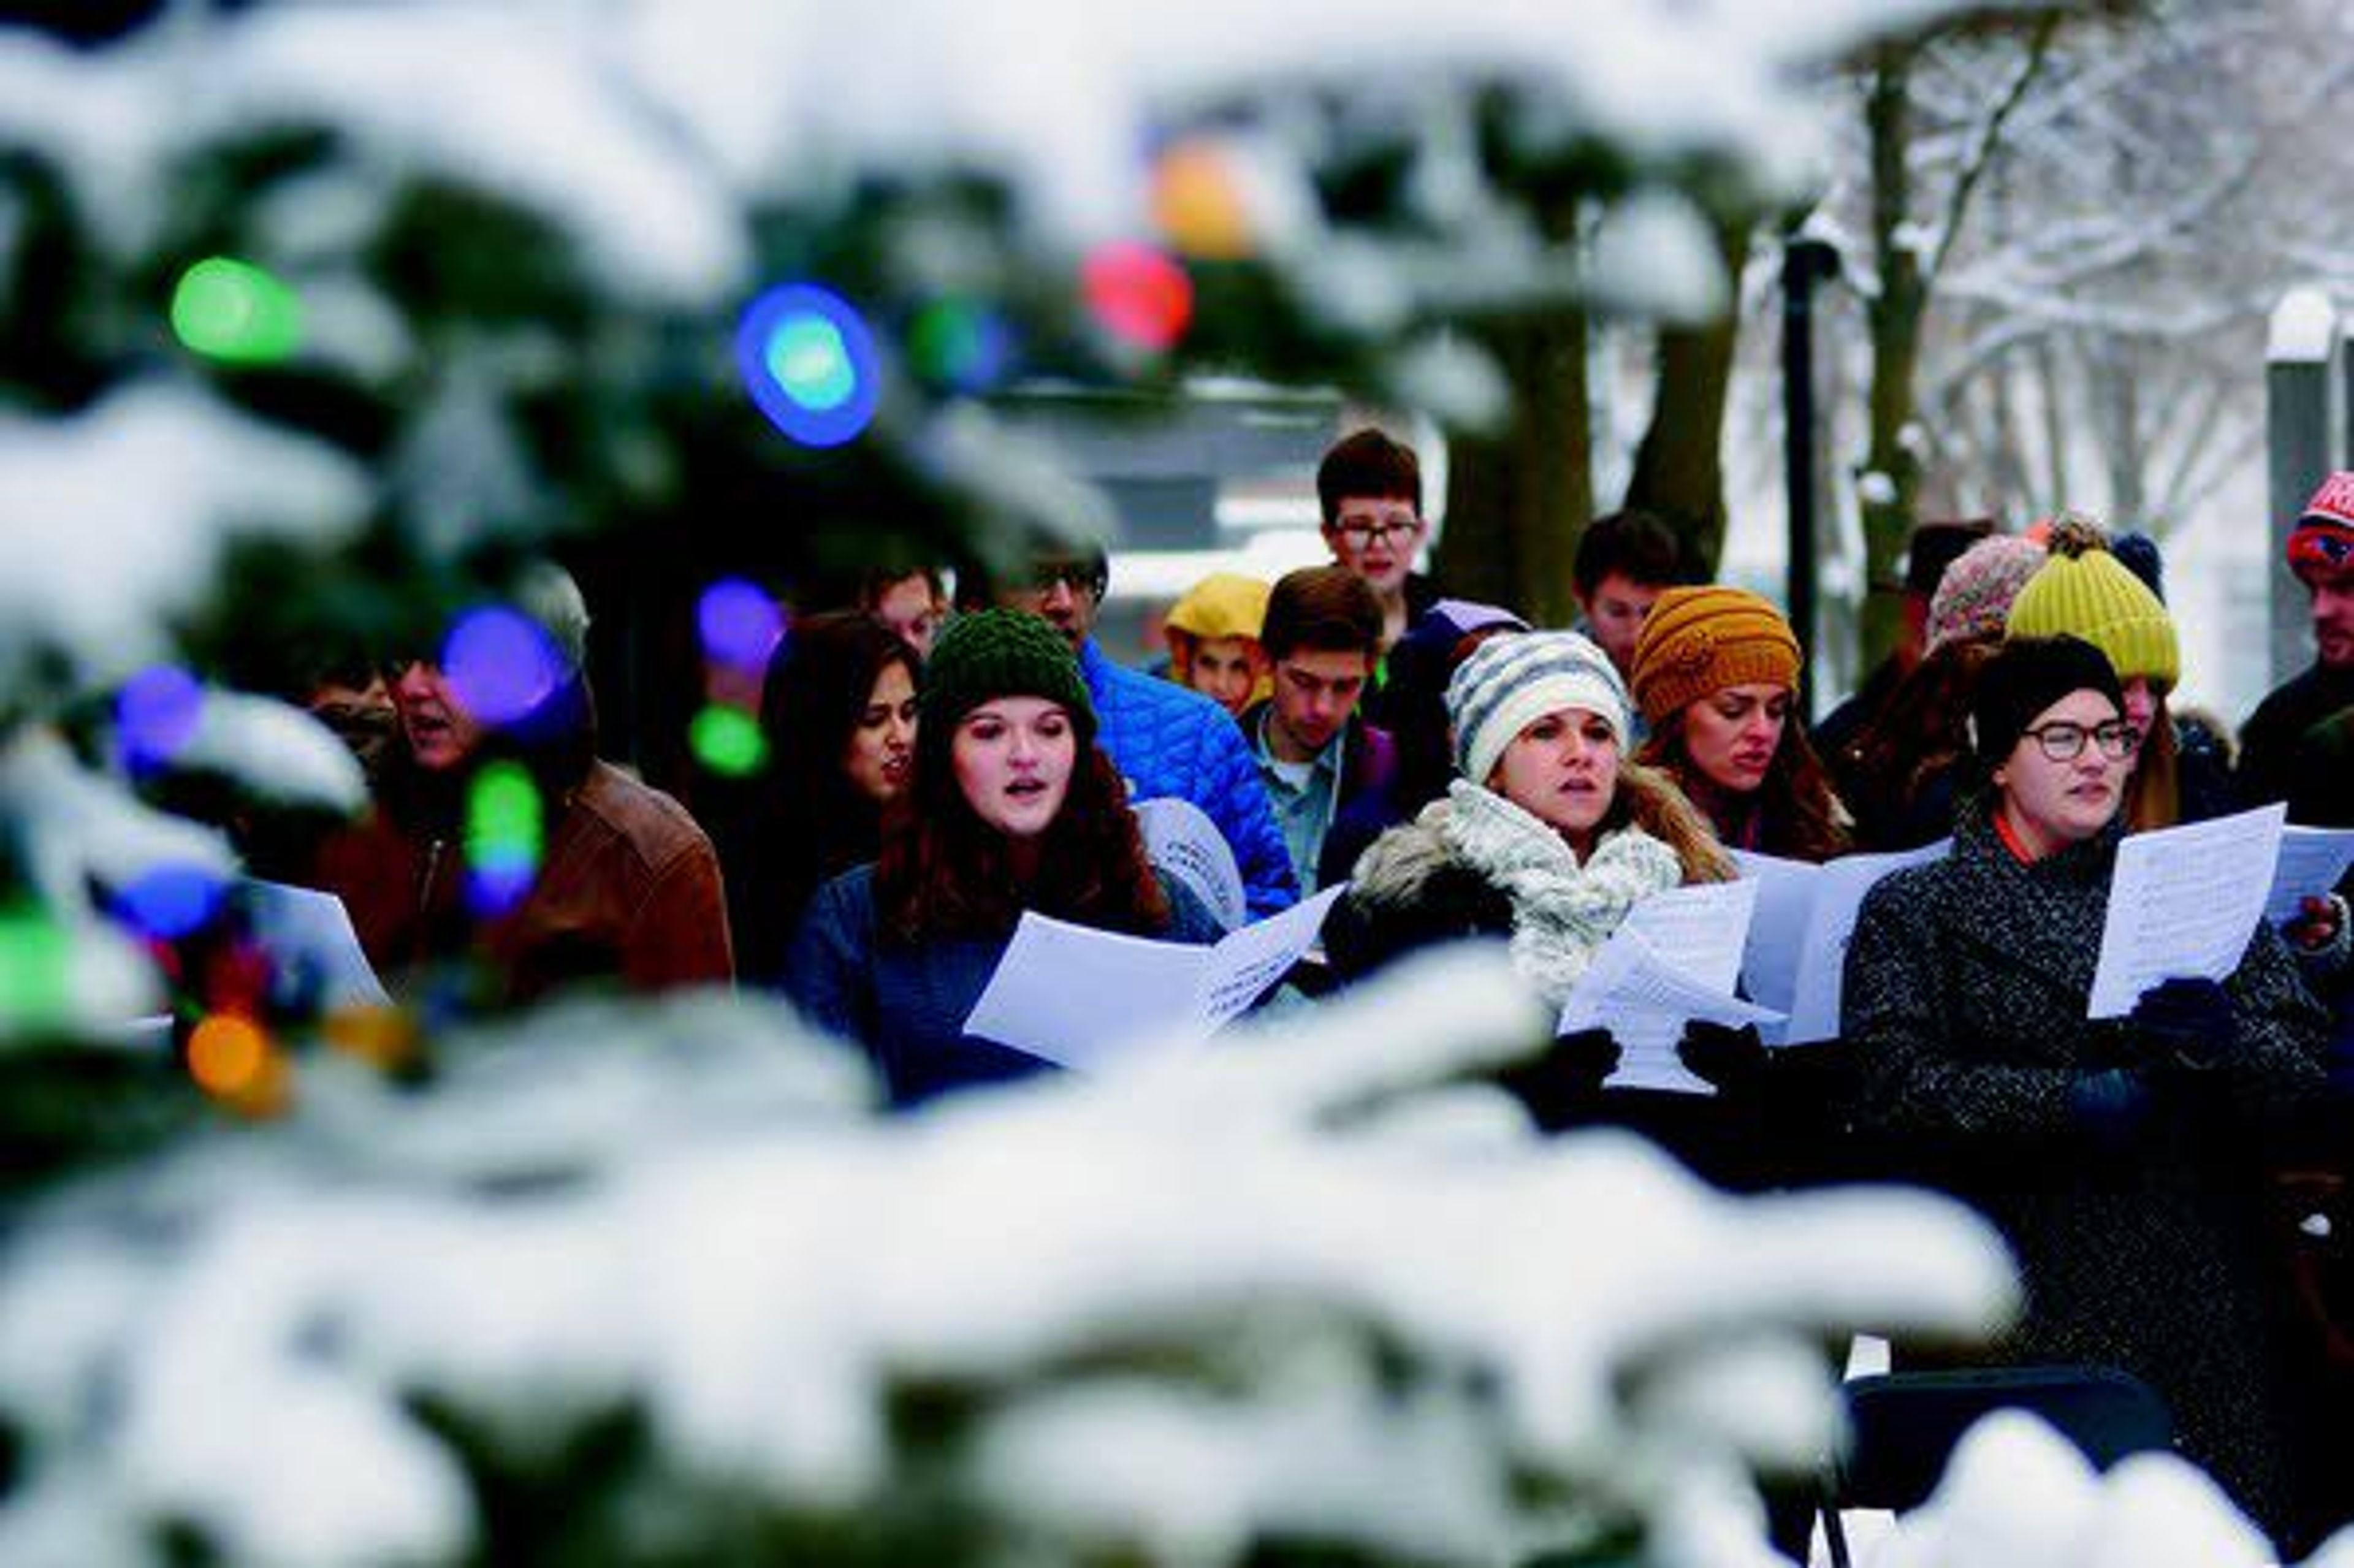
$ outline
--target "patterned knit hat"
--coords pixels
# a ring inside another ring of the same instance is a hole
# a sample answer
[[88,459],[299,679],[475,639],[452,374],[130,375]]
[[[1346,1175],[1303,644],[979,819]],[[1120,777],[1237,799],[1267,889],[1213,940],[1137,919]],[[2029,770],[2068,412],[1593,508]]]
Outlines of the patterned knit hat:
[[2310,499],[2286,543],[2285,559],[2293,574],[2310,586],[2317,580],[2332,579],[2354,568],[2354,471],[2331,473]]
[[1526,726],[1547,714],[1572,706],[1592,712],[1607,722],[1623,752],[1628,744],[1630,721],[1625,687],[1604,651],[1585,637],[1575,632],[1548,631],[1497,636],[1477,647],[1456,671],[1447,687],[1446,705],[1455,739],[1455,760],[1463,779],[1483,786],[1507,747]]
[[1798,641],[1787,620],[1769,601],[1753,593],[1719,584],[1667,589],[1653,604],[1632,654],[1629,684],[1647,720],[1655,726],[1693,702],[1731,685],[1755,683],[1796,689],[1802,657]]
[[2047,561],[2043,546],[2016,535],[1997,535],[1976,544],[1948,567],[1932,598],[1925,630],[1925,648],[1930,651],[1955,641],[1999,641],[2004,634],[2010,608],[2020,590]]
[[919,744],[937,736],[944,744],[963,717],[986,701],[1011,695],[1038,696],[1055,702],[1067,710],[1083,743],[1092,738],[1097,720],[1073,650],[1044,619],[1023,612],[992,608],[956,617],[939,635],[924,670],[920,697]]
[[2017,594],[2007,622],[2006,636],[2016,639],[2073,635],[2091,642],[2105,655],[2121,683],[2144,678],[2161,692],[2172,689],[2179,674],[2177,632],[2163,603],[2107,549],[2105,535],[2097,524],[2079,516],[2065,515],[2054,521],[2049,538],[2050,559]]

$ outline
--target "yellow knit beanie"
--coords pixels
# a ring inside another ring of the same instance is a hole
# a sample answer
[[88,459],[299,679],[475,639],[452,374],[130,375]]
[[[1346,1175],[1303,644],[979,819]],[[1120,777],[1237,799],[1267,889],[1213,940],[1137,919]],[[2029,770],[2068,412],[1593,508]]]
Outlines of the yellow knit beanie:
[[1796,689],[1801,661],[1800,646],[1788,622],[1772,603],[1755,594],[1723,585],[1670,588],[1658,598],[1646,620],[1631,659],[1630,687],[1647,722],[1655,726],[1691,703],[1728,686],[1756,683]]
[[1202,578],[1174,604],[1164,620],[1165,627],[1205,640],[1231,637],[1259,638],[1271,588],[1267,582],[1235,573],[1214,572]]
[[2121,683],[2143,678],[2162,694],[2174,686],[2180,672],[2177,632],[2163,603],[2109,550],[2105,534],[2097,524],[2079,516],[2064,515],[2052,524],[2048,541],[2049,558],[2020,591],[2009,610],[2005,636],[2017,639],[2073,635],[2092,643],[2107,657]]

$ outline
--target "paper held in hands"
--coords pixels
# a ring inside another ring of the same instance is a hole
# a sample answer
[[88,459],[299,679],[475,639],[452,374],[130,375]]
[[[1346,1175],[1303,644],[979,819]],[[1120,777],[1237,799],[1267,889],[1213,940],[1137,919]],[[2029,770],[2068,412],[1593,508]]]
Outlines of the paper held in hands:
[[1228,933],[1238,929],[1247,919],[1246,891],[1234,853],[1215,823],[1200,808],[1182,799],[1165,797],[1140,801],[1133,809],[1152,866],[1191,890]]
[[1068,1068],[1097,1071],[1141,1047],[1200,1042],[1230,1022],[1308,952],[1345,885],[1325,890],[1284,913],[1236,930],[1210,947],[1118,935],[1025,912],[994,973],[964,1023],[965,1033],[1021,1050]]
[[366,957],[345,906],[333,894],[265,880],[247,879],[242,887],[253,939],[270,957],[278,987],[290,993],[311,994],[320,1007],[329,1010],[390,1006],[387,991]]
[[1741,970],[1752,998],[1787,1013],[1787,1022],[1760,1028],[1768,1045],[1797,1044],[1838,1038],[1841,1025],[1841,991],[1846,955],[1862,899],[1882,878],[1896,871],[1944,858],[1951,851],[1950,838],[1908,852],[1850,854],[1818,865],[1745,851],[1731,852],[1743,879],[1758,886],[1756,915],[1750,926]]
[[2297,918],[2303,898],[2321,896],[2332,892],[2354,860],[2354,829],[2324,829],[2290,825],[2284,828],[2275,872],[2265,910],[2265,919],[2277,926]]
[[2264,914],[2274,882],[2286,808],[2276,804],[2227,817],[2126,836],[2118,847],[2087,1017],[2115,1018],[2129,1012],[2144,991],[2169,978],[2222,980],[2237,968]]
[[1779,1022],[1782,1013],[1744,1001],[1733,995],[1759,890],[1754,882],[1734,882],[1669,889],[1638,902],[1576,984],[1564,1006],[1557,1027],[1563,1034],[1595,1028],[1607,1029],[1621,1049],[1620,1065],[1605,1083],[1610,1086],[1712,1095],[1714,1087],[1686,1070],[1675,1050],[1686,1022],[1694,1019],[1730,1025]]

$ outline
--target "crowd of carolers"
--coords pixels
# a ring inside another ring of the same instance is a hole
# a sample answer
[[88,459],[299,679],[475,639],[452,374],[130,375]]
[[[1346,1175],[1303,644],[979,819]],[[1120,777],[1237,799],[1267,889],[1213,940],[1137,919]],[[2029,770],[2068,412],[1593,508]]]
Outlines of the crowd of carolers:
[[[344,898],[369,958],[399,994],[502,1006],[588,980],[642,989],[734,981],[776,989],[872,1059],[897,1106],[1049,1068],[961,1028],[1025,909],[1117,932],[1198,943],[1221,933],[1194,885],[1155,865],[1130,805],[1171,796],[1198,806],[1231,847],[1252,918],[1345,881],[1319,955],[1281,988],[1288,1004],[1350,984],[1415,949],[1471,935],[1504,939],[1519,973],[1559,1004],[1632,906],[1654,891],[1734,876],[1733,849],[1808,861],[1953,840],[1947,857],[1887,876],[1867,896],[1846,962],[1841,1040],[1769,1051],[1753,1031],[1692,1023],[1676,1049],[1708,1097],[1606,1086],[1620,1050],[1606,1032],[1571,1033],[1502,1079],[1541,1128],[1632,1126],[1737,1189],[1900,1177],[1961,1193],[2001,1227],[2023,1269],[2024,1316],[1981,1360],[2117,1365],[2159,1389],[2192,1456],[2285,1544],[2354,1513],[2354,1370],[2342,1241],[2294,1223],[2336,1200],[2354,1076],[2347,905],[2335,894],[2255,932],[2227,979],[2170,978],[2112,1022],[2085,1016],[2120,837],[2282,800],[2297,823],[2354,826],[2354,472],[2331,476],[2290,534],[2287,565],[2309,593],[2317,657],[2239,729],[2169,706],[2180,659],[2155,548],[2070,515],[2014,534],[1986,521],[1923,524],[1912,537],[1899,647],[1811,736],[1797,711],[1803,647],[1782,613],[1753,592],[1689,579],[1668,526],[1635,513],[1591,522],[1575,558],[1576,630],[1536,629],[1509,608],[1449,599],[1413,567],[1427,532],[1416,454],[1372,429],[1332,446],[1317,482],[1331,562],[1267,583],[1218,574],[1168,611],[1165,668],[1124,668],[1091,635],[1108,573],[1100,552],[1044,545],[1006,581],[960,574],[952,612],[938,574],[877,568],[843,607],[801,605],[765,675],[766,769],[687,809],[597,758],[578,589],[550,573],[521,596],[572,673],[517,723],[482,725],[430,658],[387,662],[310,694],[369,761],[375,810],[281,869]],[[525,768],[546,806],[535,878],[503,906],[468,898],[467,782],[493,759]]]

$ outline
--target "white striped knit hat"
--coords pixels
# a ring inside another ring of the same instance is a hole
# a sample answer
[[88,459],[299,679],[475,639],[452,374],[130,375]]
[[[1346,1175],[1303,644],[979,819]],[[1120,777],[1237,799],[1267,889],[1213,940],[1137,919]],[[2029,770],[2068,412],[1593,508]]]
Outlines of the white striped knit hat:
[[1585,636],[1567,631],[1534,631],[1495,637],[1479,646],[1454,673],[1446,694],[1458,772],[1469,782],[1484,785],[1504,750],[1523,727],[1544,715],[1564,708],[1581,708],[1602,716],[1610,726],[1622,752],[1628,745],[1629,702],[1624,683],[1605,652]]

